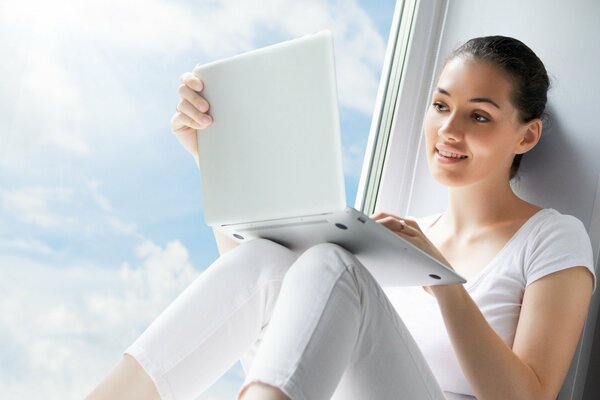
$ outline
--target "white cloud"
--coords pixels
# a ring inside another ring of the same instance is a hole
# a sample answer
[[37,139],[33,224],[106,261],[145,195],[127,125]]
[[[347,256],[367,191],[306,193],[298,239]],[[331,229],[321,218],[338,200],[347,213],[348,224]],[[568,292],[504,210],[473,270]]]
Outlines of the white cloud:
[[[177,59],[204,62],[245,51],[262,45],[327,28],[333,30],[341,106],[369,116],[377,89],[376,80],[386,45],[365,13],[354,0],[211,0],[196,2],[157,0],[56,0],[4,0],[0,2],[0,50],[5,57],[0,66],[0,177],[24,177],[35,183],[19,181],[15,189],[0,188],[0,218],[10,215],[27,235],[0,238],[0,344],[0,392],[3,398],[36,399],[81,398],[116,362],[125,346],[197,275],[189,261],[186,248],[177,240],[161,246],[146,240],[136,224],[125,215],[120,215],[98,181],[83,176],[80,160],[103,156],[102,160],[94,159],[97,168],[111,168],[111,161],[135,158],[137,149],[155,146],[151,137],[169,124],[143,107],[162,107],[161,98],[150,98],[147,93],[166,81],[172,81],[174,94],[178,76],[168,77]],[[134,249],[135,259],[110,268],[94,265],[69,265],[70,250],[58,251],[47,237],[30,234],[34,227],[56,234],[58,229],[90,238],[99,233],[121,233],[141,242]],[[222,382],[208,396],[221,399],[232,387]],[[346,151],[349,172],[359,151],[351,144]],[[68,170],[71,188],[37,182],[62,181]],[[50,260],[68,260],[60,266],[33,260],[41,255]],[[4,232],[12,232],[12,226],[2,226]]]
[[111,227],[113,227],[115,231],[123,234],[130,235],[136,235],[137,229],[137,225],[134,223],[127,223],[115,216],[108,216],[108,221]]
[[[40,144],[50,143],[64,150],[80,155],[89,155],[90,148],[82,132],[79,128],[89,117],[80,88],[64,66],[50,62],[42,63],[30,63],[27,72],[22,81],[23,102],[19,104],[18,117],[15,121],[15,129],[26,125],[30,122],[21,120],[34,115],[42,121]],[[31,48],[29,49],[41,60],[50,60],[54,58],[47,47],[36,46],[35,50]]]
[[343,152],[344,175],[354,177],[359,177],[361,170],[363,161],[364,153],[364,148],[360,145],[354,143],[346,147]]
[[112,227],[115,232],[126,235],[133,236],[139,239],[143,239],[143,236],[139,234],[137,224],[130,222],[126,222],[117,216],[108,198],[99,190],[102,185],[100,181],[94,180],[89,180],[87,183],[90,195],[95,203],[106,215],[106,219],[109,226]]
[[13,238],[9,239],[0,239],[0,249],[5,250],[16,250],[23,253],[35,253],[39,254],[48,255],[54,252],[52,247],[42,241],[36,239],[28,238]]
[[[125,221],[116,214],[108,198],[100,191],[101,183],[95,180],[90,180],[86,183],[87,189],[78,190],[68,187],[57,187],[36,185],[26,186],[0,191],[0,210],[26,224],[34,225],[43,229],[59,229],[70,234],[80,234],[84,230],[89,237],[96,235],[108,227],[114,232],[139,239],[143,238],[134,222]],[[49,246],[36,239],[13,238],[0,240],[0,247],[10,248],[18,250],[28,250],[47,254],[51,251]],[[96,211],[90,207],[88,196],[97,207]]]
[[90,180],[86,183],[91,193],[93,199],[100,208],[107,212],[112,212],[112,208],[110,203],[108,199],[100,192],[99,188],[102,184],[98,181],[94,180]]
[[139,239],[143,239],[142,235],[138,233],[138,229],[137,224],[130,222],[126,222],[117,216],[108,198],[101,192],[100,187],[102,186],[101,182],[94,180],[87,181],[87,186],[89,190],[89,194],[94,202],[105,214],[108,225],[113,228],[114,231],[118,233],[135,237]]
[[[248,50],[257,46],[253,40],[264,30],[276,30],[281,38],[292,38],[325,29],[331,30],[334,38],[340,105],[368,115],[372,112],[378,84],[377,80],[385,50],[385,38],[381,37],[367,13],[354,0],[336,0],[332,1],[310,0],[299,2],[291,0],[248,1],[240,0],[221,1],[219,6],[200,16],[206,35],[198,37],[198,44],[203,47],[208,60]],[[231,21],[223,25],[222,21]]]
[[[14,109],[9,120],[0,120],[2,147],[0,165],[9,166],[10,162],[26,169],[31,162],[30,150],[41,147],[46,152],[53,147],[65,152],[77,155],[89,155],[90,147],[82,127],[90,117],[81,88],[72,76],[71,67],[67,65],[55,43],[48,43],[43,38],[29,41],[13,39],[23,47],[7,52],[5,41],[0,41],[0,48],[9,58],[24,59],[23,63],[9,64],[0,69],[0,87],[4,89],[0,95],[0,104],[7,109]],[[23,32],[9,32],[9,37],[19,35]],[[0,17],[0,23],[4,23],[4,18]]]
[[53,306],[45,313],[37,317],[35,323],[38,327],[43,327],[46,332],[51,335],[56,334],[73,334],[78,335],[83,333],[85,329],[79,317],[70,309],[64,304],[58,304]]
[[[62,0],[51,2],[40,0],[5,0],[0,7],[0,24],[4,39],[0,43],[0,48],[10,61],[0,68],[0,103],[15,111],[9,120],[0,121],[0,135],[4,149],[0,151],[0,164],[6,168],[28,168],[23,162],[24,157],[36,154],[33,150],[49,144],[68,154],[83,156],[92,155],[94,148],[112,146],[115,139],[109,135],[92,136],[99,126],[105,126],[107,135],[116,129],[128,129],[128,140],[148,134],[138,125],[150,117],[140,109],[141,96],[128,87],[130,83],[115,75],[114,66],[155,56],[173,58],[196,53],[200,61],[207,61],[249,50],[263,44],[266,32],[279,40],[295,37],[323,29],[331,29],[334,34],[340,105],[367,115],[371,114],[377,88],[377,78],[385,49],[385,42],[364,10],[353,0],[306,0],[299,2],[292,0],[216,0],[191,4],[161,0],[135,0],[124,2],[116,0]],[[172,80],[175,89],[177,77],[160,77]]]
[[73,193],[72,189],[68,188],[56,187],[52,188],[37,186],[29,186],[18,189],[8,190],[0,192],[0,197],[3,209],[7,212],[12,214],[25,223],[37,225],[44,228],[47,228],[74,221],[70,217],[53,213],[49,211],[48,204],[52,202],[64,202],[70,200]]
[[0,368],[0,390],[4,398],[32,399],[39,398],[52,399],[81,398],[98,383],[120,357],[122,351],[198,274],[189,261],[187,249],[176,239],[163,246],[147,241],[136,246],[134,250],[136,258],[134,263],[124,263],[118,270],[99,267],[58,267],[42,264],[26,259],[0,259],[0,269],[4,278],[0,281],[0,337],[5,344],[12,346],[12,354],[19,358],[11,361],[5,353]]

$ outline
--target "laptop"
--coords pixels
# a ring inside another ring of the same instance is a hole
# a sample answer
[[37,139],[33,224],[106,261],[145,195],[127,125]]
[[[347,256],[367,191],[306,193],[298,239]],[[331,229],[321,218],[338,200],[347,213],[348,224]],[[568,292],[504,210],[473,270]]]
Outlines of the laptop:
[[204,82],[203,95],[211,105],[210,112],[214,121],[210,128],[198,131],[198,146],[205,222],[238,242],[264,238],[277,242],[300,254],[310,247],[325,242],[338,244],[354,254],[383,287],[465,283],[466,279],[360,211],[346,205],[346,201],[332,34],[328,30],[316,33],[244,53],[233,57],[197,66],[193,73]]

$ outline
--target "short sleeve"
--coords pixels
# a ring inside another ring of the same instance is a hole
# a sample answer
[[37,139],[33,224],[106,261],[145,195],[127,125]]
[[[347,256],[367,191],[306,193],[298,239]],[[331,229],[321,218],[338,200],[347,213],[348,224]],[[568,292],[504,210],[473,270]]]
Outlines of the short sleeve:
[[526,286],[547,275],[571,267],[582,266],[587,268],[592,273],[594,282],[594,292],[596,287],[596,279],[593,260],[593,253],[590,239],[582,222],[573,216],[561,214],[557,212],[541,224],[538,230],[531,233],[534,235],[528,247],[525,269]]

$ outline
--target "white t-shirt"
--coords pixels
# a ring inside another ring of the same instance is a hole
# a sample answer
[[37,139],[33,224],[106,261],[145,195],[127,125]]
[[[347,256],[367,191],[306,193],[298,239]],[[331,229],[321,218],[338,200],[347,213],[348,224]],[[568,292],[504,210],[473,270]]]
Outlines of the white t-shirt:
[[[594,275],[594,290],[596,286],[591,243],[584,226],[576,217],[561,214],[553,209],[543,209],[530,218],[514,235],[494,258],[475,276],[463,285],[479,308],[489,324],[508,346],[512,348],[525,287],[533,282],[551,273],[574,266],[586,266]],[[387,295],[414,338],[443,390],[449,392],[473,396],[473,392],[464,376],[453,351],[436,299],[420,287],[398,288],[384,288]],[[425,233],[438,216],[431,216],[416,221]],[[447,394],[447,398],[453,398],[451,394]]]

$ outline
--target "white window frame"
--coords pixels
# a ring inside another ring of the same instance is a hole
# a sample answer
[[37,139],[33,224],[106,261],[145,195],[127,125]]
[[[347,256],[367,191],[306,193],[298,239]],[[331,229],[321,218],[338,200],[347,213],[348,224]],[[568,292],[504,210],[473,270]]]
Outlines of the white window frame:
[[394,12],[376,103],[356,198],[355,207],[368,215],[380,210],[395,212],[405,215],[408,209],[414,178],[414,173],[421,140],[421,128],[431,89],[433,73],[437,60],[438,49],[447,10],[447,1],[411,0],[398,0]]

